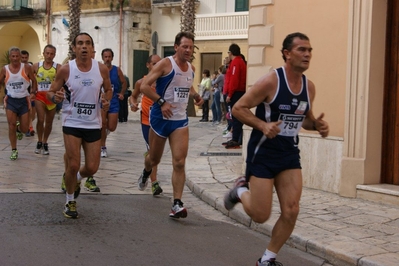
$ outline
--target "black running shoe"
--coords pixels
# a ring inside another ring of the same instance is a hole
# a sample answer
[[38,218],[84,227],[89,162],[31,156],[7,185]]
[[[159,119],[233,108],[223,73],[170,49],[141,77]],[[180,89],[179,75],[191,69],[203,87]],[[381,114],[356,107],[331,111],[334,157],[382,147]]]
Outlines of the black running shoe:
[[63,213],[66,218],[70,218],[74,219],[78,218],[78,213],[76,209],[76,201],[69,201],[65,206]]
[[256,262],[256,266],[283,266],[283,264],[275,260],[275,259],[262,262],[261,263],[261,258]]
[[152,173],[152,168],[148,173],[144,168],[143,171],[141,175],[138,180],[138,187],[140,191],[144,191],[146,188],[148,184],[148,179],[151,173]]

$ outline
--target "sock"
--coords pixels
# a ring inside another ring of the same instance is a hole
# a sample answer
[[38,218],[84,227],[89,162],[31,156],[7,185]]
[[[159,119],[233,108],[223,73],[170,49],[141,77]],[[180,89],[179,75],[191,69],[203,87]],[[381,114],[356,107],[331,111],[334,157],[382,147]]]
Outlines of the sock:
[[180,204],[178,205],[182,205],[182,203],[180,199],[174,199],[174,201],[173,205]]
[[80,172],[78,172],[77,175],[77,181],[78,183],[81,182],[82,178],[82,175],[81,177]]
[[261,263],[262,262],[270,260],[275,260],[277,254],[267,249],[266,250],[263,255],[261,259]]
[[248,188],[246,187],[239,187],[237,190],[237,194],[240,199],[241,199],[241,197],[244,192],[248,191]]
[[74,194],[66,194],[66,203],[68,203],[70,201],[74,201]]

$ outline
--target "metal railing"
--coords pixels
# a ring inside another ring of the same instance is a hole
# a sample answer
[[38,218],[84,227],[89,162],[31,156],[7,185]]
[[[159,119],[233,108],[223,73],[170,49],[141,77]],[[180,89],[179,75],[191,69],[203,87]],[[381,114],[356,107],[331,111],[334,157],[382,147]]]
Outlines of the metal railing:
[[232,39],[248,39],[249,12],[237,12],[235,13],[224,13],[208,15],[197,15],[195,23],[196,25],[195,33],[196,37],[196,40],[205,40]]
[[22,7],[36,9],[45,9],[46,7],[46,1],[42,0],[0,0],[0,9],[17,10],[18,10]]

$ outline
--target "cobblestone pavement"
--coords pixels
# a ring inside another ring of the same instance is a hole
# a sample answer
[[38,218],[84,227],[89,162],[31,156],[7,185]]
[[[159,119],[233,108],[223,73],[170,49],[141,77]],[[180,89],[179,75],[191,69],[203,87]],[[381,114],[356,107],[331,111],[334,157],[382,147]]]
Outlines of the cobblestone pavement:
[[[299,249],[328,260],[334,266],[356,265],[369,266],[380,265],[393,266],[399,265],[399,207],[369,202],[364,200],[344,198],[335,194],[304,188],[301,201],[301,211],[294,231],[288,243]],[[272,217],[265,224],[255,224],[244,212],[241,205],[229,212],[223,208],[223,197],[235,180],[243,171],[242,149],[226,150],[221,144],[224,140],[222,136],[223,125],[215,127],[208,123],[199,123],[199,117],[190,118],[190,144],[186,167],[187,177],[185,193],[182,200],[188,208],[196,202],[189,195],[190,190],[201,199],[222,213],[255,230],[270,236],[272,227],[278,217],[279,205],[275,196]],[[49,139],[50,156],[34,154],[37,137],[26,137],[18,142],[19,157],[17,161],[9,161],[11,151],[8,138],[8,129],[4,110],[0,110],[0,160],[2,166],[0,170],[0,193],[60,193],[61,176],[64,170],[63,159],[64,148],[61,127],[61,121],[55,118],[52,134]],[[151,194],[150,188],[142,192],[137,189],[137,179],[143,168],[143,156],[145,149],[137,113],[130,113],[128,123],[119,124],[117,130],[108,136],[107,145],[109,157],[101,159],[100,168],[95,177],[102,194]],[[170,150],[167,143],[157,175],[166,197],[172,198],[172,191],[170,176],[172,170]]]

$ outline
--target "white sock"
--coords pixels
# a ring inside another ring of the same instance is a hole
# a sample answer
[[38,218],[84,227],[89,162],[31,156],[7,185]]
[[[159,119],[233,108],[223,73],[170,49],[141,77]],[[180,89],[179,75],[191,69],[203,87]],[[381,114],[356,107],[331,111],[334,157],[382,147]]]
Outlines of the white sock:
[[82,178],[82,175],[81,177],[79,170],[77,173],[77,181],[78,183],[81,182]]
[[239,187],[237,190],[237,194],[240,199],[241,199],[241,197],[244,192],[248,191],[248,188],[246,187]]
[[277,254],[267,249],[266,250],[263,255],[261,259],[261,262],[267,261],[271,259],[275,259],[277,255]]
[[74,194],[70,194],[66,193],[66,203],[68,203],[70,201],[74,201]]

